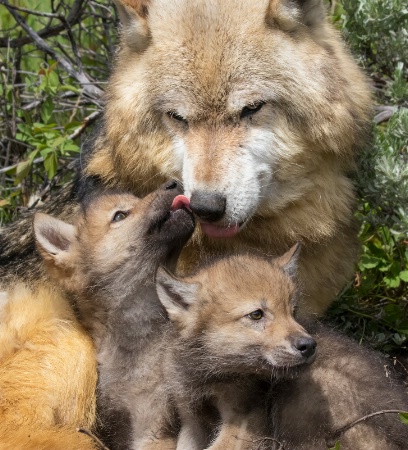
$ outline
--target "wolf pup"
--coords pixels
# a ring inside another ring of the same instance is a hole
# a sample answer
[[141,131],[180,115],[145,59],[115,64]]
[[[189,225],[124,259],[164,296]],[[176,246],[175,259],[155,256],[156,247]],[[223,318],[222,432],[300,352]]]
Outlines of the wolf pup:
[[183,207],[184,203],[176,198],[180,191],[175,182],[171,182],[143,199],[139,199],[129,194],[108,193],[96,196],[85,206],[75,226],[38,212],[34,220],[34,229],[38,247],[50,274],[64,290],[70,294],[77,309],[80,320],[89,331],[95,342],[99,367],[98,391],[99,395],[98,404],[102,423],[99,432],[105,443],[112,449],[170,449],[175,447],[171,414],[166,406],[167,391],[163,381],[162,364],[164,352],[160,330],[167,324],[166,313],[157,297],[153,280],[158,266],[176,257],[194,230],[194,221],[191,213]]
[[[163,269],[159,269],[156,279],[158,295],[175,327],[175,343],[168,360],[168,377],[181,420],[181,429],[177,450],[200,450],[210,445],[211,450],[245,449],[258,448],[256,441],[270,435],[267,419],[267,400],[268,382],[314,360],[316,344],[314,340],[292,316],[297,300],[297,293],[290,275],[293,271],[297,255],[296,246],[281,257],[270,261],[248,256],[237,256],[223,259],[199,271],[196,275],[181,279],[176,279]],[[211,426],[204,419],[212,406],[219,415],[220,427],[213,442],[209,439]]]
[[[386,412],[392,410],[408,411],[408,391],[394,376],[392,368],[375,352],[360,346],[352,340],[328,329],[323,325],[316,323],[305,327],[316,339],[319,351],[315,362],[292,379],[288,379],[274,385],[271,398],[273,436],[282,446],[271,447],[277,450],[282,447],[286,450],[326,450],[335,446],[336,441],[340,441],[340,450],[408,450],[408,425],[403,424],[396,413]],[[366,418],[350,428],[346,426],[362,418]],[[382,411],[386,413],[367,417],[374,413]]]

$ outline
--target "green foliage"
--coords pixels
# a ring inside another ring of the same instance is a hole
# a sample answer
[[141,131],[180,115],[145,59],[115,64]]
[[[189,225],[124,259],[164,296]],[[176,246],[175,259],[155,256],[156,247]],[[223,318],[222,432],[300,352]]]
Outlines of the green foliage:
[[399,415],[400,419],[403,423],[408,425],[408,412],[404,413],[399,413]]
[[[0,224],[10,221],[19,209],[29,207],[34,203],[45,200],[51,190],[60,186],[72,177],[72,161],[79,155],[81,134],[95,119],[102,110],[101,89],[109,74],[110,58],[113,53],[116,18],[111,3],[107,0],[94,1],[82,0],[43,1],[21,0],[14,6],[1,6],[0,13]],[[28,32],[22,30],[21,22],[35,33],[41,35],[45,45],[40,49],[28,37]],[[59,64],[63,60],[67,62],[66,66]],[[14,12],[19,18],[13,17]]]
[[408,47],[407,43],[408,29],[408,6],[405,0],[342,0],[344,10],[343,21],[343,29],[347,40],[356,54],[360,57],[366,66],[379,71],[387,75],[391,75],[399,62],[408,61]]
[[339,327],[362,342],[366,342],[387,353],[398,354],[408,350],[408,150],[408,95],[407,68],[403,61],[408,61],[408,10],[404,2],[397,0],[378,1],[374,0],[357,1],[344,0],[341,7],[337,9],[336,22],[342,29],[352,49],[372,76],[376,90],[378,102],[393,106],[393,114],[388,121],[381,122],[373,128],[373,142],[360,155],[358,175],[355,179],[359,200],[359,209],[357,216],[361,223],[360,237],[362,244],[362,253],[355,280],[343,292],[330,311],[331,320]]

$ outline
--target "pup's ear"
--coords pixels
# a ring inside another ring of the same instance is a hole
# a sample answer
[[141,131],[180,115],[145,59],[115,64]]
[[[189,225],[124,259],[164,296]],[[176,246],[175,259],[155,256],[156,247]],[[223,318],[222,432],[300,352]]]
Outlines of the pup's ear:
[[150,0],[113,0],[116,7],[123,27],[122,34],[122,39],[124,43],[137,53],[143,52],[149,45],[151,38],[148,22],[148,16]]
[[156,288],[159,299],[167,311],[171,320],[174,320],[184,313],[194,301],[200,285],[195,283],[190,283],[179,280],[172,275],[162,267],[160,267],[157,272],[156,277]]
[[281,268],[292,278],[295,278],[297,274],[299,254],[301,249],[301,243],[299,242],[294,245],[284,254],[276,259],[276,261]]
[[76,240],[76,228],[72,225],[43,213],[36,213],[33,221],[34,232],[37,248],[44,261],[50,275],[64,285],[72,278],[75,266],[73,255],[73,245]]
[[304,26],[312,28],[321,24],[325,21],[326,13],[326,7],[324,4],[323,0],[270,0],[269,6],[267,11],[266,20],[267,23],[272,26],[277,26],[285,31],[290,31],[300,26]]

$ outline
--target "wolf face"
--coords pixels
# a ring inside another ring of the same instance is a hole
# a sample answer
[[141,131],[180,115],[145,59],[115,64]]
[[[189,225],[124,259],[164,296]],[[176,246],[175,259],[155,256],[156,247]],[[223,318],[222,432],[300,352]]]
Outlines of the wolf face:
[[[323,2],[315,0],[302,1],[268,0],[257,2],[243,0],[239,2],[194,0],[190,2],[156,0],[148,1],[116,0],[123,23],[123,40],[124,48],[112,81],[107,113],[108,137],[114,139],[121,126],[115,124],[114,116],[119,114],[130,123],[125,138],[128,149],[133,134],[148,129],[159,133],[161,140],[167,142],[156,161],[162,173],[172,173],[182,180],[186,194],[191,200],[191,208],[201,218],[203,233],[213,237],[232,237],[257,213],[267,217],[279,212],[317,187],[310,177],[323,169],[322,159],[330,159],[329,170],[338,171],[349,164],[345,155],[361,133],[362,123],[357,124],[353,117],[364,115],[367,103],[364,88],[352,93],[341,71],[351,71],[363,85],[363,79],[343,52],[325,18]],[[121,165],[132,160],[132,155],[120,153]],[[139,117],[139,130],[135,119],[131,125],[132,117]]]
[[197,275],[181,280],[175,279],[163,270],[159,271],[156,279],[159,298],[168,311],[170,318],[174,323],[183,343],[183,359],[190,364],[192,371],[204,372],[202,380],[213,375],[249,373],[278,376],[290,368],[314,361],[316,343],[293,317],[293,311],[296,305],[296,288],[289,274],[293,270],[295,247],[286,254],[271,263],[262,259],[246,256],[232,257],[218,262],[200,271]]

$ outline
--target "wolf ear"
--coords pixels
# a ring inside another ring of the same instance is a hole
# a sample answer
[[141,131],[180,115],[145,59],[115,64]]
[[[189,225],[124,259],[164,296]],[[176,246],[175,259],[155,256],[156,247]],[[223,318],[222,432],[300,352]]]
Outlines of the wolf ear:
[[51,276],[57,279],[60,283],[64,284],[67,278],[71,279],[74,269],[74,265],[72,253],[73,245],[76,240],[76,227],[43,213],[36,213],[34,217],[33,227],[37,247]]
[[312,28],[320,24],[325,21],[326,13],[326,9],[323,0],[270,0],[265,21],[272,26],[277,26],[285,31],[290,31],[298,27],[300,24]]
[[173,276],[166,270],[162,267],[160,267],[157,272],[156,277],[156,288],[159,299],[167,311],[171,320],[175,319],[185,312],[194,301],[200,284],[184,282],[178,279]]
[[119,17],[123,27],[122,36],[124,43],[133,50],[138,53],[143,52],[149,45],[151,37],[147,20],[148,16],[148,8],[151,0],[113,0],[118,12]]
[[291,278],[295,278],[297,274],[299,254],[301,249],[301,243],[299,242],[294,245],[283,255],[279,257],[275,260],[278,264]]

